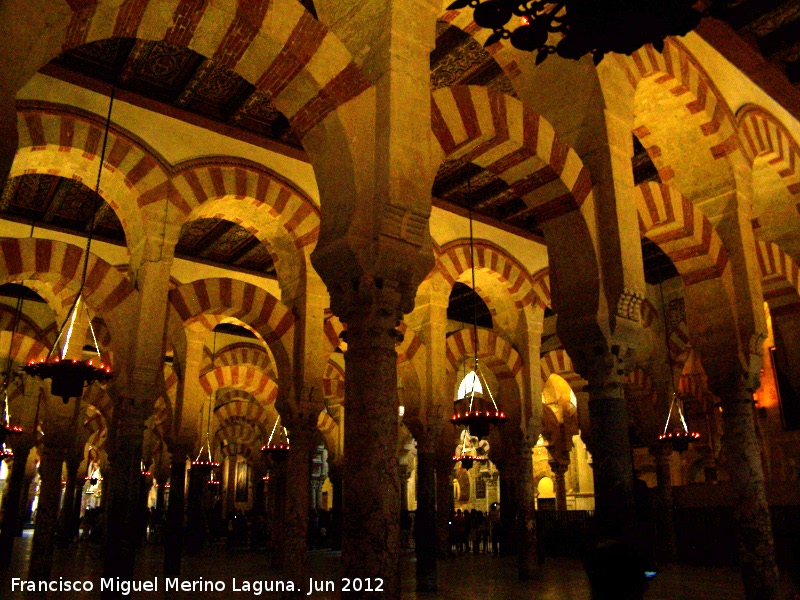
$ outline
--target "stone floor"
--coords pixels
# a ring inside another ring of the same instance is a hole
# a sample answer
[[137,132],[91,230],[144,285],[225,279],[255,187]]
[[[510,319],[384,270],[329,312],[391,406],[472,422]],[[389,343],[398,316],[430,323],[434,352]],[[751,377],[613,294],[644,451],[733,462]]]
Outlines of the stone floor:
[[[580,562],[572,559],[548,558],[539,581],[518,583],[513,559],[487,556],[461,556],[440,563],[439,594],[417,594],[414,590],[414,554],[410,553],[403,556],[403,600],[478,598],[485,600],[590,600],[588,584]],[[252,593],[233,593],[233,577],[241,591],[244,581],[281,580],[280,574],[268,568],[269,561],[264,553],[211,546],[198,556],[184,558],[182,581],[212,580],[225,582],[225,592],[170,594],[168,598],[200,598],[205,599],[278,597],[278,594],[263,592],[260,596]],[[724,568],[717,569],[683,566],[668,566],[654,578],[646,595],[646,600],[736,600],[745,597],[737,570]],[[80,545],[71,550],[57,550],[52,578],[84,579],[94,582],[94,592],[51,593],[46,597],[81,600],[99,598],[101,564],[102,560],[100,550],[94,546]],[[20,600],[42,596],[11,591],[11,578],[24,577],[30,550],[31,534],[27,532],[16,544],[13,563],[8,573],[0,573],[0,600]],[[164,592],[165,580],[161,574],[162,554],[160,547],[147,546],[140,552],[137,565],[137,576],[143,580],[159,579],[159,592],[134,592],[128,597],[155,600],[167,596]],[[338,580],[339,558],[337,553],[322,551],[310,552],[312,575],[317,581],[334,580],[337,591],[342,583]],[[338,593],[315,592],[310,597],[320,600],[339,598]],[[309,582],[299,582],[304,594],[309,590]]]

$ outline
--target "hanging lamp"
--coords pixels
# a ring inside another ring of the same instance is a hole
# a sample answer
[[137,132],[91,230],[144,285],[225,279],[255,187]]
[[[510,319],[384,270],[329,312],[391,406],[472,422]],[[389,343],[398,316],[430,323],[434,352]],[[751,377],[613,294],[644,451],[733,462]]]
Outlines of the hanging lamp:
[[[473,317],[474,367],[463,379],[460,384],[454,406],[455,410],[450,422],[457,426],[464,426],[471,433],[479,438],[488,437],[491,427],[503,424],[506,420],[506,416],[499,408],[486,379],[482,375],[479,363],[479,343],[477,327],[477,313],[475,284],[474,244],[472,210],[471,179],[467,181],[468,189],[468,207],[472,288]],[[484,392],[484,388],[488,396],[488,402]]]
[[[37,361],[31,361],[22,369],[29,374],[44,379],[51,379],[51,393],[55,396],[60,396],[65,404],[73,397],[78,398],[83,395],[83,388],[95,382],[104,383],[112,377],[111,367],[98,359],[79,360],[66,358],[78,313],[82,306],[85,312],[96,350],[100,353],[100,349],[83,296],[86,280],[91,245],[100,196],[100,183],[106,151],[115,91],[112,87],[100,159],[82,272],[80,287],[70,308],[46,357]],[[64,336],[64,342],[59,352],[59,343]]]
[[466,429],[461,432],[461,443],[457,446],[456,451],[453,457],[453,462],[460,462],[463,469],[470,470],[476,462],[481,463],[487,461],[488,442],[482,441],[476,445],[469,430]]
[[669,335],[667,311],[663,293],[663,282],[659,282],[659,286],[664,324],[665,340],[668,358],[668,367],[670,374],[670,380],[672,388],[672,395],[669,409],[663,432],[658,437],[659,443],[670,445],[674,451],[681,453],[687,450],[690,444],[701,437],[699,433],[691,430],[686,420],[683,408],[683,400],[676,391],[672,368],[671,348],[669,342]]
[[[213,460],[212,456],[210,438],[210,428],[212,407],[214,396],[210,394],[208,398],[207,425],[205,435],[205,440],[201,446],[197,456],[191,463],[193,469],[197,468],[201,472],[210,473],[212,469],[220,466],[220,463]],[[211,367],[212,372],[215,366],[216,344],[216,330],[213,339],[213,345]]]
[[[290,444],[288,432],[282,425],[278,431],[278,425],[280,421],[280,415],[273,426],[268,441],[260,449],[263,455],[268,458],[277,463],[283,462],[288,456],[290,449]],[[277,438],[276,436],[276,430],[278,433]]]

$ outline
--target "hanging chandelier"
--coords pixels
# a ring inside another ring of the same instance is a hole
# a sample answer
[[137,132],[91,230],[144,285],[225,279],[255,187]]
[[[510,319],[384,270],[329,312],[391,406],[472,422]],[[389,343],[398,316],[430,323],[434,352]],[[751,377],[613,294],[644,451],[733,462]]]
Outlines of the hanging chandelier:
[[[280,415],[273,426],[268,441],[260,449],[263,455],[274,462],[279,463],[284,461],[288,456],[290,449],[290,443],[288,433],[285,427],[281,426],[278,430],[278,426],[280,419]],[[276,436],[276,430],[279,434]]]
[[[111,366],[95,359],[80,360],[73,358],[68,360],[67,355],[79,311],[83,306],[96,351],[100,354],[100,349],[86,304],[82,296],[86,281],[91,244],[94,232],[95,220],[100,200],[100,184],[107,145],[114,99],[114,88],[112,88],[102,147],[84,258],[80,287],[70,308],[58,331],[56,339],[45,358],[35,361],[31,361],[22,369],[30,375],[51,380],[51,393],[55,396],[60,396],[65,404],[72,398],[80,398],[85,387],[95,382],[106,383],[112,376]],[[58,348],[63,336],[63,347]]]
[[683,36],[695,29],[705,14],[718,14],[731,0],[713,0],[711,10],[704,14],[695,9],[696,0],[457,0],[448,6],[447,11],[472,7],[474,23],[482,28],[491,29],[492,33],[484,44],[485,48],[506,39],[518,50],[537,52],[536,65],[540,64],[552,53],[564,58],[577,60],[591,53],[595,64],[599,64],[605,54],[612,52],[629,55],[650,42],[657,51],[662,52],[666,36]]
[[683,408],[683,401],[675,389],[675,385],[669,338],[669,331],[667,311],[667,306],[664,300],[663,289],[663,282],[659,282],[659,286],[664,324],[665,341],[667,350],[668,366],[672,388],[672,395],[669,409],[663,432],[658,437],[659,443],[671,445],[673,450],[681,453],[687,450],[690,444],[696,441],[701,437],[699,433],[690,430],[686,420]]
[[478,441],[477,437],[472,435],[468,429],[464,429],[461,434],[461,443],[457,446],[456,451],[453,457],[453,462],[460,462],[463,469],[470,470],[476,462],[480,463],[488,461],[488,442],[484,440]]
[[[208,401],[208,413],[207,426],[205,434],[205,439],[199,450],[197,457],[191,463],[193,469],[197,469],[199,473],[208,475],[212,469],[220,466],[220,462],[214,461],[212,455],[210,437],[211,407],[213,402],[213,396],[209,396]],[[214,360],[212,356],[212,366]]]
[[[470,259],[472,284],[473,324],[474,368],[461,380],[454,405],[454,413],[450,420],[454,425],[466,427],[467,431],[480,438],[488,436],[490,432],[491,427],[503,424],[506,420],[506,416],[499,408],[486,379],[482,374],[479,363],[479,343],[477,327],[477,315],[474,252],[474,244],[472,211],[471,180],[468,180],[468,196],[470,248]],[[484,393],[484,387],[488,396],[488,401]]]

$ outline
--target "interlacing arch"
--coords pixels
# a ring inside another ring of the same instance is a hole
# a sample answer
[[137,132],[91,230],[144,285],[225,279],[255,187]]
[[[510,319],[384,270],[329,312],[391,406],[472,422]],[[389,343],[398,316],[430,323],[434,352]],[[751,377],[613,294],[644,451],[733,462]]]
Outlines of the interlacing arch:
[[437,90],[432,95],[432,130],[442,149],[445,159],[470,162],[483,168],[506,182],[514,192],[522,198],[528,207],[516,217],[532,217],[540,224],[582,207],[593,189],[590,174],[575,151],[557,136],[549,122],[528,108],[520,101],[489,88],[478,86],[453,86]]
[[775,244],[761,241],[756,241],[756,255],[760,273],[764,300],[768,303],[771,316],[775,318],[783,316],[800,314],[800,274],[797,263]]
[[[85,249],[59,241],[33,238],[0,238],[0,283],[12,282],[31,279],[44,281],[52,285],[55,293],[67,287],[76,292],[79,288]],[[83,297],[90,310],[104,318],[111,336],[111,347],[125,348],[124,344],[130,332],[127,315],[134,314],[139,294],[127,279],[108,263],[90,252]]]
[[103,448],[107,438],[107,428],[106,419],[101,412],[90,406],[86,411],[86,417],[83,426],[88,431],[88,437],[87,444],[92,447],[97,448]]
[[110,422],[112,418],[114,407],[111,397],[105,388],[95,383],[86,388],[82,397],[83,402],[93,407],[103,415],[107,422]]
[[[108,38],[134,38],[159,41],[191,49],[215,61],[218,65],[236,72],[267,96],[286,117],[301,138],[318,124],[332,111],[370,86],[353,61],[346,47],[296,0],[219,0],[212,2],[198,2],[194,0],[130,0],[121,3],[117,0],[87,0],[70,4],[73,9],[59,51],[66,51],[81,45]],[[53,23],[53,30],[58,31],[59,23]],[[47,50],[39,48],[45,58]]]
[[646,371],[638,366],[625,375],[624,382],[626,389],[626,397],[628,397],[645,400],[652,402],[656,393],[654,385],[651,378]]
[[671,260],[680,274],[686,286],[730,274],[728,267],[728,254],[719,236],[708,219],[702,214],[700,210],[674,188],[668,185],[649,182],[636,187],[634,197],[638,212],[641,235],[646,236],[663,250]]
[[252,445],[245,444],[240,442],[230,442],[218,431],[215,435],[215,441],[219,443],[221,457],[226,458],[238,456],[241,456],[248,460],[254,457],[255,450]]
[[185,346],[185,327],[205,314],[237,319],[259,334],[271,351],[279,380],[288,384],[291,380],[290,352],[295,319],[290,310],[268,292],[249,283],[225,278],[215,278],[194,281],[171,290],[169,294],[170,310],[168,324],[168,337],[179,350]]

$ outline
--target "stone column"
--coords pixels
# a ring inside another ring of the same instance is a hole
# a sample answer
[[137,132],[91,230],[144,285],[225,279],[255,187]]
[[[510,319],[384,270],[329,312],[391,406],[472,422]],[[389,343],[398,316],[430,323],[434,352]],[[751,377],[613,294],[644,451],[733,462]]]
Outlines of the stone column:
[[286,463],[274,466],[271,482],[270,491],[274,491],[272,499],[270,504],[271,508],[270,530],[271,534],[269,546],[272,551],[271,567],[274,569],[281,569],[283,562],[282,555],[285,537],[286,533],[281,518],[285,513],[286,499]]
[[399,491],[400,495],[400,511],[408,511],[408,484],[409,472],[408,465],[404,464],[398,464],[398,472],[400,483],[400,487]]
[[72,541],[74,533],[74,502],[76,490],[78,486],[83,484],[82,479],[79,483],[78,478],[82,457],[71,452],[66,461],[67,463],[66,485],[63,496],[61,508],[58,520],[58,542],[60,547],[66,547],[70,545]]
[[183,549],[183,544],[185,509],[185,485],[187,448],[173,448],[170,475],[170,491],[164,540],[164,575],[169,576],[179,576],[181,571],[181,557]]
[[[418,446],[417,463],[417,506],[415,523],[416,557],[416,570],[417,592],[435,592],[437,588],[438,571],[437,562],[438,547],[437,536],[435,453],[421,444]],[[419,451],[422,447],[426,451]]]
[[673,517],[673,510],[674,506],[672,494],[672,487],[670,467],[672,448],[661,444],[656,444],[650,447],[650,453],[654,456],[656,465],[657,485],[655,492],[656,526],[656,550],[658,559],[667,562],[674,562],[677,557],[677,551]]
[[774,544],[759,447],[754,424],[752,390],[741,384],[732,386],[720,395],[723,407],[723,449],[726,459],[726,465],[734,490],[734,514],[739,526],[740,543],[739,554],[741,569],[748,600],[776,600],[779,594],[778,573],[775,558]]
[[588,375],[589,409],[592,431],[589,449],[592,453],[596,500],[596,521],[599,535],[620,539],[633,530],[637,522],[633,492],[633,473],[628,433],[628,423],[623,381],[624,371],[622,361],[623,350],[618,347],[616,353],[611,352],[595,357],[595,364]]
[[330,463],[328,476],[331,482],[332,488],[331,519],[331,530],[329,536],[332,550],[341,550],[342,534],[343,491],[343,465],[335,463]]
[[225,506],[226,518],[229,513],[235,512],[235,501],[236,479],[236,472],[237,456],[228,456],[226,460],[227,476],[225,495]]
[[437,457],[435,462],[436,500],[435,514],[436,518],[436,532],[438,543],[438,554],[440,558],[448,558],[453,554],[449,539],[449,521],[454,508],[453,471],[453,464],[451,456]]
[[41,483],[34,534],[31,549],[29,569],[27,579],[35,581],[49,581],[51,577],[52,562],[57,528],[59,505],[61,494],[61,480],[62,466],[66,456],[66,449],[61,446],[43,446],[39,470]]
[[[127,393],[118,393],[111,432],[109,462],[111,466],[110,489],[108,493],[104,490],[104,502],[107,518],[107,530],[104,557],[103,577],[118,577],[122,580],[133,581],[135,555],[138,538],[138,521],[141,517],[139,506],[139,493],[141,482],[141,466],[144,425],[147,402],[141,397]],[[115,597],[113,593],[107,597]]]
[[186,511],[187,528],[186,532],[187,542],[187,553],[193,555],[199,554],[206,542],[208,535],[207,510],[208,498],[208,483],[210,472],[210,468],[202,466],[192,466],[189,472],[189,492]]
[[566,480],[565,475],[569,467],[569,465],[557,460],[552,460],[549,463],[554,474],[555,480],[556,509],[559,511],[567,511],[567,497]]
[[0,570],[8,567],[12,556],[14,540],[17,536],[18,523],[23,495],[23,488],[25,484],[25,477],[26,465],[32,445],[30,442],[26,444],[19,443],[15,444],[13,449],[15,454],[8,480],[7,492],[4,500],[2,525],[0,525]]
[[257,515],[262,515],[266,512],[265,499],[265,485],[266,483],[263,478],[267,474],[260,460],[256,460],[253,465],[254,481],[254,490],[253,507]]
[[519,458],[519,474],[517,483],[516,530],[514,535],[518,560],[518,575],[520,580],[530,580],[536,578],[539,573],[539,562],[537,538],[535,506],[535,490],[531,449],[522,439],[522,454]]
[[518,473],[514,466],[515,463],[510,460],[506,459],[500,472],[500,510],[502,533],[500,551],[500,556],[510,556],[515,554],[517,550],[517,535],[519,531],[517,527],[519,488]]
[[[345,401],[348,413],[345,440],[345,478],[356,493],[347,497],[344,509],[342,562],[344,578],[383,578],[386,599],[399,598],[399,483],[396,457],[397,447],[397,354],[394,346],[402,338],[396,328],[399,323],[400,294],[386,282],[363,277],[343,319],[347,326],[345,340],[349,346],[345,354]],[[347,596],[357,598],[364,594],[356,593]]]
[[308,583],[307,538],[310,495],[310,463],[315,446],[317,413],[313,412],[302,416],[296,416],[285,421],[289,432],[291,449],[285,465],[285,500],[282,523],[283,535],[280,566],[286,578],[293,581]]

